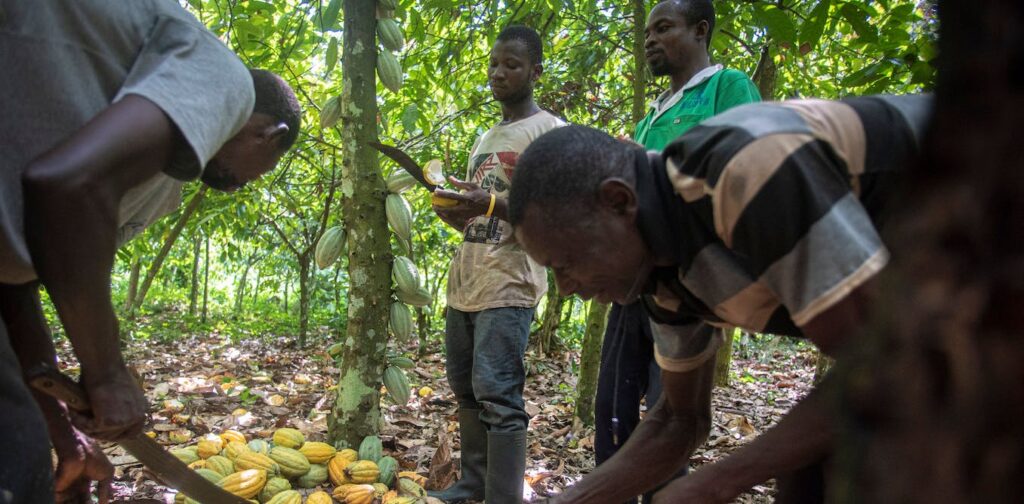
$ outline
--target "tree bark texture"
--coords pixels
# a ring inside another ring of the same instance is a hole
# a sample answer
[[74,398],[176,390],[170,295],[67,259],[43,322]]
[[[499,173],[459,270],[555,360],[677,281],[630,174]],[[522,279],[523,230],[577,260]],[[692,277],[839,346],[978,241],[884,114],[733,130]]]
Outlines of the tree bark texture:
[[638,124],[645,115],[647,106],[645,96],[647,80],[647,71],[645,53],[645,38],[644,34],[647,12],[644,0],[632,0],[633,12],[633,25],[632,29],[633,35],[633,92],[631,112],[632,125]]
[[196,311],[198,298],[199,274],[200,240],[197,231],[193,237],[193,258],[191,274],[191,278],[189,302],[189,315],[194,316]]
[[771,51],[771,44],[765,44],[762,48],[758,64],[753,75],[752,79],[758,87],[762,100],[771,102],[774,98],[777,76],[777,65]]
[[299,258],[300,290],[299,315],[300,326],[299,331],[298,342],[299,348],[304,348],[306,344],[309,322],[310,279],[311,273],[311,261],[308,251]]
[[137,253],[132,259],[130,267],[129,283],[125,300],[124,310],[130,314],[138,291],[138,285],[141,268],[141,258]]
[[841,460],[848,464],[837,485],[838,502],[889,502],[912,503],[959,502],[1019,502],[1024,490],[1024,338],[1024,166],[1019,129],[1024,103],[1024,4],[1018,0],[964,2],[938,1],[942,18],[936,107],[921,161],[911,171],[887,234],[894,261],[879,279],[882,301],[877,303],[870,347],[849,367],[842,358],[836,367],[847,384],[842,404],[846,406]]
[[208,310],[209,280],[209,261],[210,257],[209,242],[209,235],[206,235],[205,240],[204,271],[203,296],[201,320],[204,325],[207,321]]
[[377,139],[375,10],[375,0],[344,0],[341,113],[342,117],[342,194],[343,222],[347,231],[349,288],[347,332],[342,357],[337,398],[329,419],[329,438],[355,447],[365,436],[379,433],[381,419],[379,390],[386,359],[387,325],[391,296],[391,245],[384,209],[386,192],[378,163],[378,155],[367,143]]
[[546,297],[547,301],[541,325],[537,332],[536,345],[537,350],[540,355],[547,355],[551,353],[557,336],[557,331],[562,319],[562,313],[565,302],[568,298],[559,294],[555,286],[552,284]]
[[714,386],[719,387],[726,387],[730,384],[729,373],[733,350],[734,337],[736,330],[724,330],[724,340],[722,345],[716,354],[716,359],[714,375]]
[[575,415],[583,425],[590,426],[594,425],[594,415],[595,401],[602,350],[603,341],[610,305],[591,300],[590,302],[581,354],[577,388]]

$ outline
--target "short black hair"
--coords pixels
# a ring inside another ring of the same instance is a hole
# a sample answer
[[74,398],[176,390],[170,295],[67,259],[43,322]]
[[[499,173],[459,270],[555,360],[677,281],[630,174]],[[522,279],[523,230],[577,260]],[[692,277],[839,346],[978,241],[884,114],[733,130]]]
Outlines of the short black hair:
[[502,30],[497,36],[496,43],[517,40],[522,42],[526,48],[531,64],[543,64],[543,54],[542,43],[538,32],[529,27],[521,25],[511,25]]
[[259,69],[250,69],[255,92],[255,101],[253,113],[260,113],[268,115],[276,121],[283,122],[290,130],[279,140],[279,146],[282,152],[291,148],[297,138],[301,122],[302,111],[294,92],[288,83],[279,76],[270,71]]
[[710,45],[715,25],[715,10],[712,0],[664,0],[667,2],[675,4],[680,10],[687,23],[691,26],[702,21],[706,21],[709,25],[707,41],[708,49]]
[[605,180],[616,176],[630,182],[636,178],[633,169],[639,152],[643,152],[643,148],[637,145],[618,140],[599,130],[585,126],[569,125],[545,133],[532,142],[517,160],[508,201],[509,222],[514,226],[522,222],[526,208],[531,204],[539,204],[548,211],[572,209],[587,211],[596,203],[598,189]]

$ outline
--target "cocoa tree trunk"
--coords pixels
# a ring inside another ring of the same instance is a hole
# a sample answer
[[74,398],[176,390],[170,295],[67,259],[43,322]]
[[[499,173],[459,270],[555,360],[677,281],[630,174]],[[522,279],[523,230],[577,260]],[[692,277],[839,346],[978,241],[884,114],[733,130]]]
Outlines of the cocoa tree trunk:
[[386,192],[378,163],[378,154],[367,144],[377,139],[377,112],[375,66],[376,62],[375,19],[376,4],[375,0],[344,0],[341,115],[342,159],[342,195],[343,221],[348,234],[348,276],[350,280],[346,337],[341,359],[338,395],[328,420],[329,439],[356,446],[364,436],[378,434],[382,422],[379,392],[386,355],[388,315],[391,297],[391,250],[384,208]]
[[576,404],[574,416],[585,426],[592,426],[594,422],[594,408],[604,336],[610,305],[591,300],[590,301],[581,353],[577,389]]
[[130,269],[129,283],[124,304],[124,310],[131,315],[131,310],[138,291],[138,285],[141,268],[141,261],[140,257],[137,253],[132,259]]
[[198,298],[199,272],[200,241],[197,236],[193,236],[193,258],[191,274],[191,280],[189,300],[189,315],[194,316],[196,311]]
[[141,306],[152,283],[168,254],[190,218],[198,208],[205,196],[208,186],[203,185],[189,202],[169,233],[162,246],[148,269],[145,277],[134,300],[132,307],[132,313]]
[[633,94],[632,98],[631,117],[633,125],[638,124],[646,114],[647,106],[645,95],[647,80],[647,69],[645,55],[645,37],[644,33],[647,13],[644,0],[632,0],[633,11],[632,15],[633,19],[632,31],[633,39],[633,77],[632,88]]
[[300,324],[298,340],[298,344],[300,348],[305,348],[308,330],[308,316],[310,289],[310,258],[308,253],[299,258],[299,268],[300,272],[299,276],[300,286],[299,318]]
[[208,302],[209,270],[209,261],[210,257],[209,242],[209,235],[205,235],[204,275],[203,294],[203,298],[201,318],[202,323],[206,324],[208,313]]
[[729,372],[732,355],[734,336],[737,330],[726,330],[724,333],[724,339],[723,344],[717,352],[716,357],[714,376],[714,386],[723,387],[729,386]]
[[541,356],[550,354],[552,350],[557,330],[561,322],[563,308],[567,297],[559,294],[553,282],[549,282],[550,286],[546,298],[547,301],[543,315],[541,324],[537,332],[536,340],[536,350]]
[[777,65],[771,53],[771,44],[767,43],[762,46],[759,61],[752,78],[759,90],[762,100],[771,102],[774,98],[777,76]]

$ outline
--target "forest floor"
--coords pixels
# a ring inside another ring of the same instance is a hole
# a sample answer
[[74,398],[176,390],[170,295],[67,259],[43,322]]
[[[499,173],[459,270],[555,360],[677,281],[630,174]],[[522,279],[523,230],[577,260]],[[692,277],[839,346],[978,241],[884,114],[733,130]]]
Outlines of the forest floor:
[[[213,334],[157,344],[143,341],[129,343],[125,354],[141,377],[151,408],[151,422],[147,430],[169,448],[192,445],[205,434],[232,428],[254,438],[269,439],[276,428],[289,425],[303,431],[309,440],[325,440],[327,419],[339,370],[321,347],[301,350],[283,340],[252,340],[237,342]],[[769,428],[811,388],[816,355],[806,347],[770,337],[741,347],[732,361],[731,385],[715,389],[713,426],[708,442],[691,458],[691,468],[717,460]],[[593,468],[593,430],[573,426],[576,355],[569,353],[551,358],[528,354],[527,410],[531,417],[527,469],[527,493],[534,497],[556,494]],[[398,459],[404,470],[414,470],[439,483],[454,477],[454,467],[443,459],[458,455],[456,405],[445,378],[440,344],[407,371],[415,393],[404,408],[383,400],[386,423],[381,434],[385,451]],[[146,469],[116,445],[105,445],[106,453],[116,467],[115,497],[123,502],[152,503],[173,501],[173,493],[156,481]],[[770,502],[774,486],[769,482],[742,496],[737,502],[748,503]],[[59,349],[65,371],[76,373],[67,343]],[[439,445],[447,447],[434,460]]]

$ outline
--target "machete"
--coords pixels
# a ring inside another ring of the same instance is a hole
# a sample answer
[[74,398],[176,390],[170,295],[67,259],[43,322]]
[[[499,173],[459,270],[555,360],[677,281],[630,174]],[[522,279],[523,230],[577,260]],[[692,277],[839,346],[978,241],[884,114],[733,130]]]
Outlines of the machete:
[[[437,159],[427,163],[428,169],[426,171],[407,154],[399,148],[377,142],[369,142],[370,145],[393,160],[431,193],[432,204],[444,207],[456,206],[460,201],[433,194],[442,182],[444,178],[441,172],[441,163]],[[433,173],[434,177],[429,176]]]
[[[163,449],[163,447],[144,433],[137,436],[117,441],[124,449],[152,471],[158,479],[169,486],[177,489],[189,497],[203,504],[249,504],[247,500],[232,494],[214,484],[186,466],[183,462]],[[59,371],[47,366],[41,366],[29,371],[30,383],[34,388],[63,402],[70,408],[83,413],[88,413],[91,409],[87,396],[79,384]]]
[[427,179],[421,166],[417,163],[406,153],[397,147],[376,142],[370,142],[368,144],[393,160],[429,191],[432,192],[437,188],[437,184],[433,183]]

